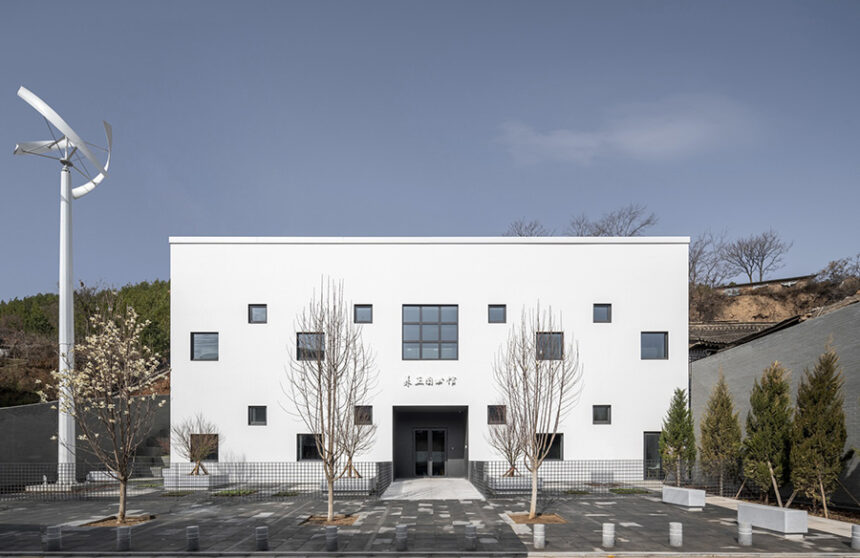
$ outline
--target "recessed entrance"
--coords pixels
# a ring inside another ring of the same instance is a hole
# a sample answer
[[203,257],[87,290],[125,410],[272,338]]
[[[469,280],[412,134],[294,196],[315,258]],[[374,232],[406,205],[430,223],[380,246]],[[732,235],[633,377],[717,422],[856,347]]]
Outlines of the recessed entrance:
[[394,478],[450,477],[465,477],[467,457],[467,407],[437,406],[423,406],[397,407],[393,408],[393,440]]

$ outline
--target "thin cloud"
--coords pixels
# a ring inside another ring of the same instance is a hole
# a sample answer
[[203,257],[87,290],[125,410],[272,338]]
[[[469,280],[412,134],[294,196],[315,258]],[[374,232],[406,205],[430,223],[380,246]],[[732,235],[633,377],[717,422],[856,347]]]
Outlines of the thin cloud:
[[498,140],[518,162],[532,163],[550,160],[587,164],[604,157],[621,157],[649,161],[676,160],[750,141],[756,135],[757,125],[753,114],[746,108],[727,99],[715,97],[686,97],[669,99],[654,103],[643,103],[621,106],[611,111],[601,126],[594,130],[564,129],[541,131],[521,122],[507,122],[502,125]]

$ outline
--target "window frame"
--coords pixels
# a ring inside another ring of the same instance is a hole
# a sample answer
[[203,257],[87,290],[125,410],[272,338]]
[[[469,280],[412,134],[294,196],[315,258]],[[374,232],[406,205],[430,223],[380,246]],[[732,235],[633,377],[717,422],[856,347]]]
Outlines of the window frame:
[[[356,324],[373,324],[373,304],[353,304],[353,322]],[[366,320],[358,320],[358,313],[359,309],[366,309],[370,311],[370,319],[365,321]]]
[[[602,404],[600,405],[592,405],[592,425],[612,425],[612,404]],[[607,418],[604,420],[598,419],[594,413],[600,408],[605,408]]]
[[[401,308],[401,360],[408,361],[459,361],[459,305],[455,304],[403,304]],[[442,330],[443,326],[452,326],[456,326],[456,340],[443,340]],[[424,308],[437,308],[438,316],[438,321],[423,321]],[[405,333],[407,326],[418,326],[418,339],[407,341]],[[456,321],[445,321],[442,316],[444,308],[453,308],[456,312]],[[406,308],[418,308],[418,321],[406,321]],[[418,358],[406,358],[406,344],[418,346]],[[436,345],[438,356],[435,358],[424,358],[424,347]],[[424,339],[425,327],[432,327],[437,326],[436,339]],[[457,355],[453,357],[443,357],[443,345],[453,345]]]
[[[373,426],[373,405],[354,405],[353,424],[357,426]],[[367,417],[360,421],[359,417]]]
[[[248,405],[248,426],[267,426],[267,405]],[[263,416],[263,420],[254,420],[254,415],[252,410],[258,410],[262,408]]]
[[[536,345],[535,347],[536,351],[536,360],[543,361],[559,361],[564,360],[564,331],[546,331],[544,332],[535,332],[536,337],[535,341]],[[542,336],[559,336],[560,340],[558,347],[560,352],[558,358],[549,357],[545,357],[543,349],[541,347],[541,341]]]
[[[564,461],[564,434],[560,432],[556,432],[554,440],[553,438],[553,443],[547,453],[545,460],[548,461]],[[557,443],[559,457],[550,457],[552,449]],[[538,436],[551,436],[551,433],[539,433]]]
[[[248,324],[264,324],[268,323],[268,313],[267,304],[248,304]],[[266,315],[265,319],[261,321],[253,319],[253,309],[264,308]]]
[[[325,332],[296,332],[296,360],[299,361],[320,362],[325,361]],[[308,348],[302,347],[300,340],[304,336],[322,337],[321,349],[317,347]],[[317,354],[306,354],[302,351],[321,351],[321,357]]]
[[[315,434],[305,433],[297,433],[297,442],[296,461],[322,461],[322,457],[316,447],[316,443],[314,439]],[[308,437],[312,438],[314,450],[316,451],[317,457],[303,457],[302,448],[305,447],[303,443],[303,437]]]
[[[488,324],[505,324],[507,315],[506,308],[506,304],[488,304]],[[501,309],[502,313],[503,313],[501,321],[493,320],[493,312],[494,308],[496,310]]]
[[[207,361],[212,362],[220,360],[220,337],[219,332],[207,331],[192,331],[190,334],[190,359],[193,361]],[[195,335],[216,335],[216,352],[214,358],[195,358]]]
[[[593,316],[592,314],[593,323],[612,323],[612,303],[594,303],[593,306]],[[595,313],[598,307],[605,307],[607,310],[607,320],[598,320]]]
[[[640,360],[669,360],[669,331],[640,331]],[[663,352],[662,356],[652,357],[647,357],[643,354],[644,348],[644,335],[663,335]]]
[[487,425],[507,425],[507,405],[487,405]]

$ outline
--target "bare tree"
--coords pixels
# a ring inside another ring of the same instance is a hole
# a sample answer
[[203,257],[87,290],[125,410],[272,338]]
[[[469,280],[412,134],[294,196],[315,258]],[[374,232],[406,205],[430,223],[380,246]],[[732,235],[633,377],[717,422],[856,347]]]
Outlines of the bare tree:
[[554,316],[551,309],[542,312],[539,307],[535,310],[524,311],[519,324],[512,327],[506,344],[502,346],[494,365],[495,381],[519,434],[519,443],[527,469],[531,474],[532,485],[529,517],[534,518],[536,514],[539,469],[549,453],[557,435],[560,422],[578,401],[581,379],[578,344],[570,337],[566,345],[561,320]]
[[693,238],[689,246],[689,282],[690,286],[703,285],[709,287],[714,287],[724,282],[729,276],[729,272],[723,257],[723,252],[726,244],[725,233],[715,234],[708,230]]
[[[507,413],[507,407],[503,406],[505,410],[503,419],[505,423],[493,424],[489,425],[489,442],[491,446],[502,454],[508,464],[508,470],[504,473],[503,477],[511,477],[516,475],[517,471],[517,464],[522,454],[520,435],[519,429],[516,423],[516,413]],[[498,404],[497,408],[502,406]]]
[[202,413],[197,414],[173,425],[171,431],[173,438],[173,445],[180,456],[195,464],[189,475],[198,475],[202,472],[205,476],[209,474],[202,462],[219,447],[219,431],[216,425],[204,417]]
[[[376,425],[372,424],[372,411],[368,405],[355,405],[353,413],[348,413],[340,433],[346,463],[339,476],[356,477],[361,478],[361,475],[354,465],[354,457],[372,448],[375,436]],[[354,376],[355,386],[355,392],[350,396],[352,400],[361,403],[369,402],[371,388],[376,379],[369,374],[360,376]]]
[[549,236],[553,236],[553,231],[547,229],[537,220],[526,221],[525,219],[518,219],[509,225],[508,229],[503,234],[503,236],[530,237]]
[[74,417],[80,433],[77,439],[85,441],[84,449],[88,450],[107,468],[110,475],[119,481],[120,490],[117,523],[125,522],[127,484],[133,469],[133,463],[138,447],[150,433],[156,408],[165,402],[157,403],[155,394],[148,393],[160,373],[158,356],[140,341],[141,333],[149,322],[139,322],[136,312],[129,305],[124,314],[109,312],[92,316],[90,333],[76,349],[75,366],[68,374],[52,373],[56,389],[67,389],[70,396],[61,409]]
[[[329,279],[321,282],[319,293],[315,293],[311,301],[296,319],[296,352],[291,354],[287,382],[285,389],[291,400],[291,411],[298,415],[314,438],[317,451],[321,459],[328,490],[328,504],[327,521],[333,520],[334,481],[338,478],[338,464],[345,455],[344,430],[355,410],[355,405],[367,402],[356,398],[366,396],[370,388],[361,387],[372,383],[375,376],[372,351],[364,345],[360,327],[354,324],[343,297],[343,285]],[[352,431],[372,435],[373,429],[360,429]],[[356,443],[355,448],[363,447]]]
[[591,221],[585,214],[572,218],[566,233],[572,236],[590,236],[607,237],[616,236],[620,237],[639,236],[647,229],[657,224],[659,220],[655,213],[647,213],[646,206],[638,204],[630,204],[605,214],[598,220]]
[[723,259],[732,275],[745,274],[748,278],[751,284],[757,274],[757,281],[763,281],[765,274],[782,267],[782,259],[791,247],[792,243],[783,241],[775,230],[771,229],[763,233],[736,240],[725,245],[722,252]]

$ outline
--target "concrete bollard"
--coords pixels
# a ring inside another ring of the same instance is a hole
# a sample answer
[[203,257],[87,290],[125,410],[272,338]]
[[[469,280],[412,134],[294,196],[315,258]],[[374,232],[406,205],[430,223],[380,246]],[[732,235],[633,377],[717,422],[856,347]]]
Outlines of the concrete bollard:
[[682,547],[682,523],[678,522],[670,522],[669,527],[669,542],[670,546],[675,547]]
[[860,550],[860,525],[853,524],[851,531],[851,548],[854,550]]
[[408,534],[407,529],[407,525],[403,524],[397,524],[395,534],[395,549],[399,552],[403,552],[407,550],[407,538]]
[[199,550],[199,530],[198,526],[186,526],[186,551],[195,551]]
[[268,530],[268,526],[260,526],[255,528],[256,548],[257,551],[269,551]]
[[533,529],[533,538],[534,548],[540,550],[544,549],[546,544],[545,533],[545,524],[534,524]]
[[128,526],[118,526],[116,532],[116,550],[120,552],[129,551],[130,549],[131,528]]
[[338,547],[338,526],[326,526],[325,531],[325,550],[328,552],[332,552],[337,551]]
[[605,548],[611,548],[615,546],[615,523],[602,523],[602,546]]
[[60,551],[62,548],[62,530],[61,526],[47,526],[46,547],[46,551]]
[[738,523],[738,542],[740,546],[752,546],[752,527],[751,523]]
[[476,526],[472,524],[467,524],[469,525],[465,525],[465,549],[468,551],[473,551],[477,550],[477,530]]

